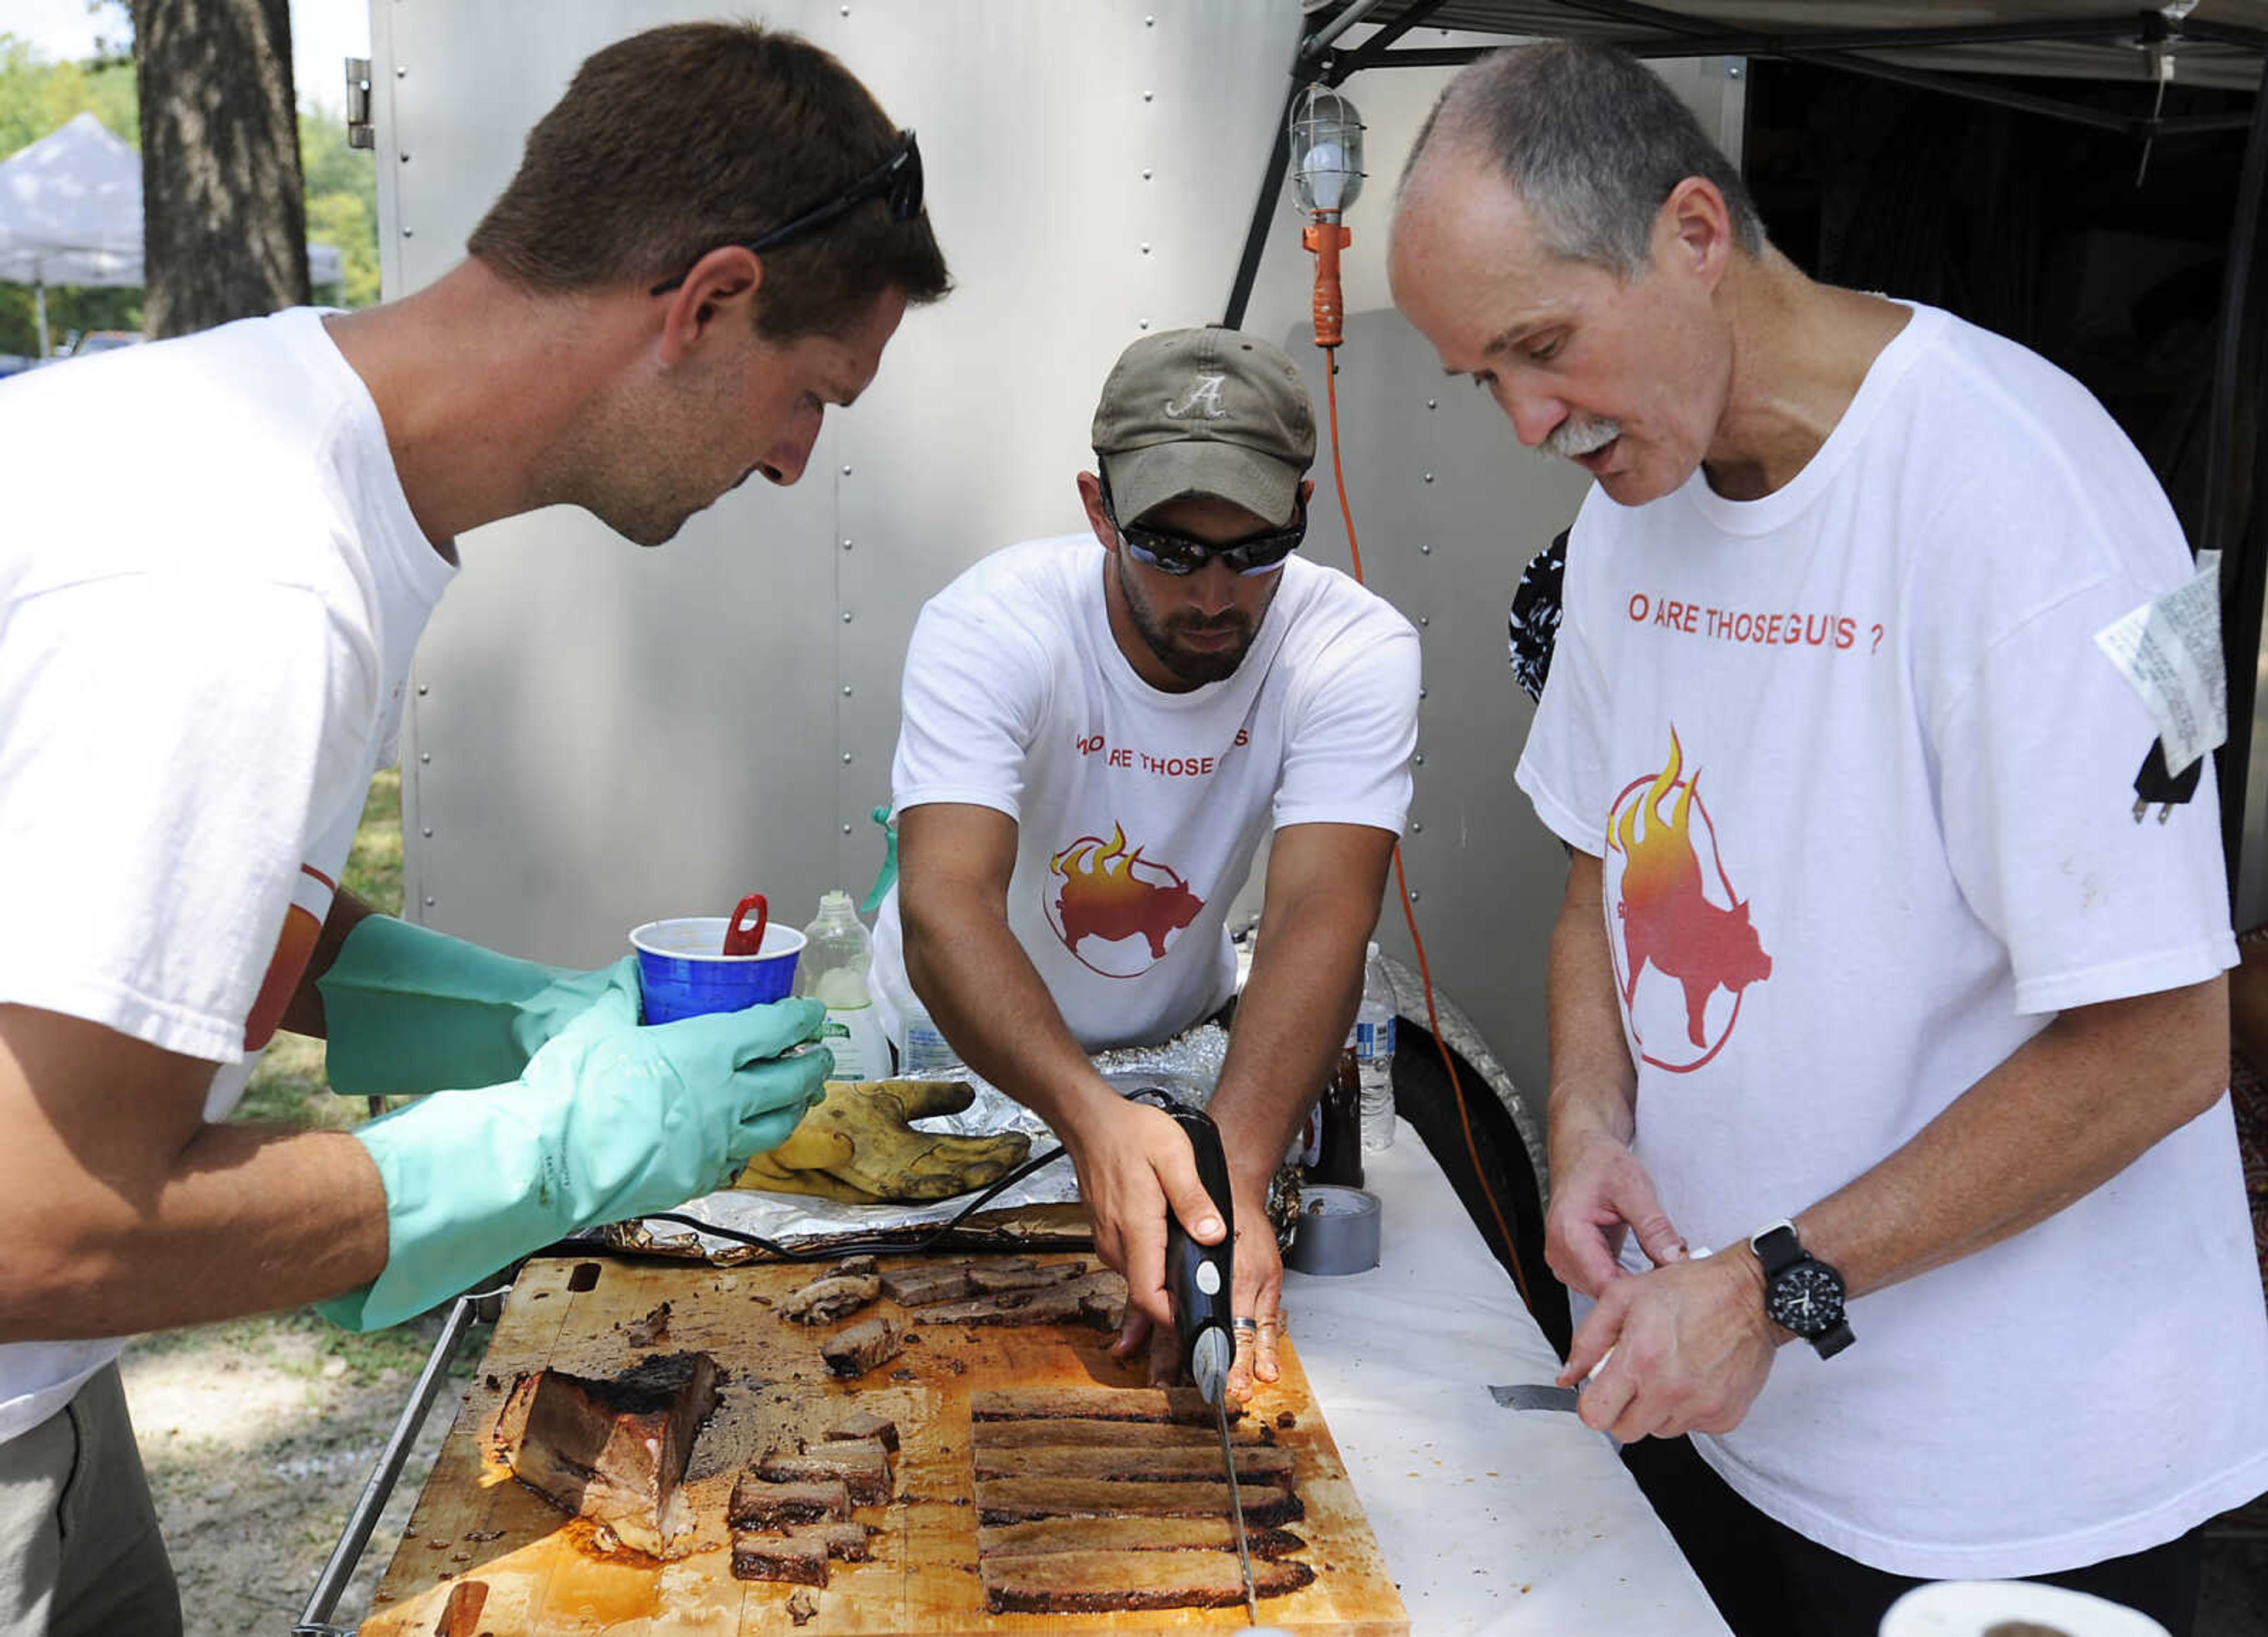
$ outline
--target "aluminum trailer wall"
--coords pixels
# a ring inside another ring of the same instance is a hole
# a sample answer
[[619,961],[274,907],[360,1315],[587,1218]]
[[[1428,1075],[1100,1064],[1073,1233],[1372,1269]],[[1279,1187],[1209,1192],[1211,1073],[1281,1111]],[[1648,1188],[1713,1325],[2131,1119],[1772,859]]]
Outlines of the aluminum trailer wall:
[[[921,603],[963,567],[1005,542],[1083,527],[1073,488],[1101,378],[1134,334],[1216,319],[1224,306],[1303,20],[1295,0],[792,0],[761,14],[836,51],[922,139],[931,211],[960,287],[939,306],[910,313],[861,405],[830,417],[804,481],[786,491],[753,483],[693,521],[666,548],[641,553],[581,512],[557,509],[481,529],[460,542],[465,567],[421,650],[404,738],[405,891],[409,918],[537,958],[590,965],[622,952],[624,929],[662,914],[719,914],[751,889],[799,925],[828,885],[863,891],[881,855],[868,810],[887,799],[902,652]],[[1353,212],[1340,392],[1346,476],[1372,584],[1422,627],[1428,686],[1407,866],[1434,970],[1524,1087],[1545,1084],[1541,974],[1565,862],[1510,782],[1530,713],[1506,667],[1504,613],[1521,565],[1574,515],[1584,478],[1521,450],[1484,397],[1441,376],[1430,349],[1390,309],[1381,259],[1395,174],[1445,70],[1361,76],[1348,87],[1369,118],[1370,188]],[[591,50],[643,26],[716,15],[709,6],[617,0],[372,0],[373,99],[386,293],[410,292],[443,273],[516,165],[524,136]],[[1285,209],[1246,320],[1304,360],[1322,415],[1322,367],[1306,329],[1310,268]],[[1714,128],[1738,135],[1739,80],[1715,61],[1663,65]],[[1322,562],[1348,562],[1324,458],[1309,550]],[[1407,937],[1389,897],[1381,942],[1407,958]]]

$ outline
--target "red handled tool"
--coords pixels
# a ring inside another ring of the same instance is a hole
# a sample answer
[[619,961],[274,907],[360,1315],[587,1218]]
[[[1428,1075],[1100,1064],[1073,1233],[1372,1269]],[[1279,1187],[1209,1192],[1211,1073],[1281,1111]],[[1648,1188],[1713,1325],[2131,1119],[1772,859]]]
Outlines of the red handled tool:
[[[741,899],[736,907],[725,935],[721,953],[726,956],[747,956],[759,954],[769,920],[768,901],[762,893],[751,893]],[[754,915],[753,925],[747,921],[752,909]]]

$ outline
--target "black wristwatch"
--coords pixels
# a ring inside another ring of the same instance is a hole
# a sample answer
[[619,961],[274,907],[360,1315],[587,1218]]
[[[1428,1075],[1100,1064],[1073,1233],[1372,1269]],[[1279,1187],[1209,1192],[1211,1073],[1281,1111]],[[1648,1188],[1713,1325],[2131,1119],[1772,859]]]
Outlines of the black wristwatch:
[[1749,1240],[1765,1275],[1765,1313],[1774,1323],[1808,1341],[1822,1359],[1830,1358],[1850,1345],[1855,1338],[1845,1318],[1844,1280],[1837,1269],[1808,1254],[1802,1247],[1791,1221],[1783,1220],[1757,1231]]

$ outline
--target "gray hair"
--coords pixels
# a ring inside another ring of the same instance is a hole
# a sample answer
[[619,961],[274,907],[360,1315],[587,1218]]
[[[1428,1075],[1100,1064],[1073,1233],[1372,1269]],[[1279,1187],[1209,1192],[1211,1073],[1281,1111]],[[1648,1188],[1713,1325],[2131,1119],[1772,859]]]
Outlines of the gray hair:
[[1403,173],[1404,188],[1438,128],[1489,156],[1536,219],[1555,254],[1595,264],[1630,279],[1648,266],[1654,219],[1672,191],[1687,177],[1705,178],[1723,195],[1740,248],[1754,257],[1766,242],[1761,220],[1739,173],[1663,80],[1624,51],[1601,43],[1561,40],[1503,49],[1476,62],[1449,84],[1425,120]]

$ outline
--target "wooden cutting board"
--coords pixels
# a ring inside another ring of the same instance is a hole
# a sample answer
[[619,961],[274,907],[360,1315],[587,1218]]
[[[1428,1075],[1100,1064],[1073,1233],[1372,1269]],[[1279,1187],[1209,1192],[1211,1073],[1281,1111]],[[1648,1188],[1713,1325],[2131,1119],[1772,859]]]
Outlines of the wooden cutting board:
[[[969,1395],[981,1389],[1052,1385],[1141,1386],[1143,1374],[1107,1356],[1111,1336],[1084,1326],[906,1325],[911,1346],[857,1382],[835,1381],[818,1353],[832,1325],[806,1328],[780,1321],[770,1304],[819,1274],[815,1266],[764,1266],[721,1270],[701,1265],[596,1259],[529,1261],[519,1280],[361,1630],[364,1637],[562,1637],[562,1633],[722,1637],[799,1631],[814,1637],[943,1637],[990,1632],[1173,1633],[1244,1626],[1243,1608],[1072,1615],[990,1614],[977,1575]],[[549,1366],[594,1377],[612,1375],[648,1352],[707,1350],[729,1372],[722,1406],[696,1443],[687,1487],[700,1523],[695,1551],[673,1563],[599,1548],[588,1523],[569,1518],[512,1480],[490,1445],[502,1395],[517,1373]],[[789,1585],[733,1580],[724,1512],[737,1473],[828,1413],[871,1408],[896,1419],[901,1437],[892,1505],[857,1514],[879,1525],[871,1563],[835,1562],[814,1617],[798,1628],[788,1617]],[[1248,1415],[1292,1420],[1275,1435],[1294,1459],[1311,1586],[1261,1604],[1262,1621],[1310,1637],[1408,1637],[1405,1612],[1290,1340],[1281,1350],[1282,1380],[1255,1395]],[[666,1332],[642,1348],[623,1332],[666,1300],[671,1308]],[[876,1310],[908,1322],[916,1311],[884,1301]]]

